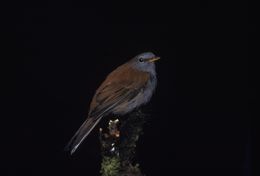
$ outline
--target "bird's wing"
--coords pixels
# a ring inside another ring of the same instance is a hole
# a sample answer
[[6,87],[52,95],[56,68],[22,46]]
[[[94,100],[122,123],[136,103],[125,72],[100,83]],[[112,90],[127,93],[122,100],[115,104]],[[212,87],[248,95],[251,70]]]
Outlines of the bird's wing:
[[93,98],[94,106],[93,104],[89,114],[89,118],[95,118],[103,114],[105,114],[111,112],[112,109],[116,108],[116,106],[123,102],[133,98],[134,97],[139,93],[139,89],[132,89],[128,87],[121,85],[113,84],[109,84],[111,85],[106,86],[98,92],[97,92],[95,97]]
[[141,73],[136,71],[129,71],[125,73],[124,72],[120,75],[113,74],[108,76],[108,77],[104,83],[100,86],[92,100],[92,102],[90,108],[89,117],[97,117],[101,114],[105,113],[112,110],[114,108],[119,104],[126,101],[130,100],[135,97],[139,93],[142,88],[144,88],[148,81],[150,77],[148,73],[144,72]]

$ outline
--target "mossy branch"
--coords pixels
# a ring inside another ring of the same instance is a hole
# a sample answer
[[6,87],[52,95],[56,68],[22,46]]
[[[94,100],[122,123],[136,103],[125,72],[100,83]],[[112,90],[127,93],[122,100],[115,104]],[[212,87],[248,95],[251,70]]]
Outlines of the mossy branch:
[[140,170],[138,163],[135,163],[135,156],[136,144],[140,136],[143,132],[143,125],[145,122],[146,115],[139,110],[130,114],[127,118],[115,119],[111,119],[108,124],[106,128],[100,130],[100,138],[102,155],[101,172],[100,170],[102,176],[143,176]]

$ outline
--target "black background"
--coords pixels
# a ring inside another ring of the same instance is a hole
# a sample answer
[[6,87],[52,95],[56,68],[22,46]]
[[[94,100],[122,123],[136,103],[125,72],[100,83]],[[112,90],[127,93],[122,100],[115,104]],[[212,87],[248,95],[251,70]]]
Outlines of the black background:
[[163,58],[157,63],[158,85],[156,92],[151,101],[145,108],[150,117],[138,144],[138,158],[143,172],[149,176],[156,175],[251,175],[251,161],[250,121],[248,112],[247,75],[248,32],[247,11],[247,3],[230,4],[217,2],[198,1],[167,4],[146,4],[99,2],[92,4],[85,2],[63,1],[45,1],[43,2],[18,2],[10,5],[10,9],[3,12],[4,21],[3,26],[5,43],[1,63],[1,101],[2,105],[1,116],[1,128],[2,132],[1,145],[1,166],[11,175],[99,175],[101,157],[100,152],[97,128],[72,157],[63,152],[63,148],[84,120],[88,111],[88,107],[95,90],[109,72],[132,57],[142,52],[151,51]]

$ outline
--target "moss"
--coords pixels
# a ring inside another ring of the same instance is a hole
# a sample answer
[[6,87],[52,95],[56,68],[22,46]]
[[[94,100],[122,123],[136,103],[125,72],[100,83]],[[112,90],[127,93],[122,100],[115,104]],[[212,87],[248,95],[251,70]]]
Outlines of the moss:
[[103,176],[117,176],[119,175],[120,165],[120,161],[119,157],[108,157],[104,156],[102,162],[101,167],[101,171],[100,171],[102,175]]

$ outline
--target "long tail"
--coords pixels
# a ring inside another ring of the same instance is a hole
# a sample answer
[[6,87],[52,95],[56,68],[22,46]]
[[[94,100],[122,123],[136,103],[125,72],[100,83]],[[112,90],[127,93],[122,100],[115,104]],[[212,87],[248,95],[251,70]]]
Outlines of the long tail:
[[79,146],[83,141],[89,134],[98,123],[101,120],[102,116],[101,116],[97,118],[87,118],[87,119],[81,126],[75,134],[71,139],[70,141],[65,148],[66,151],[70,151],[71,155],[76,151]]

